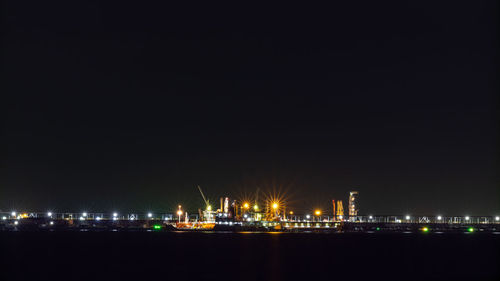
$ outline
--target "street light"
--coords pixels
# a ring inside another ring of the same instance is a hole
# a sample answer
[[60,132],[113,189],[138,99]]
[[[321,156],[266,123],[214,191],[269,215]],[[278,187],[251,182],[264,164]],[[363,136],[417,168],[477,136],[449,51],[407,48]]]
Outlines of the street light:
[[441,220],[442,218],[441,214],[440,216],[439,214],[437,217],[437,220]]
[[405,219],[408,220],[410,220],[410,216],[408,215],[406,215]]
[[178,209],[177,213],[178,217],[178,221],[180,224],[182,214],[183,214],[181,207],[181,205],[178,205]]
[[495,219],[495,221],[500,221],[500,217],[498,216],[496,216]]
[[149,219],[150,218],[152,217],[152,213],[148,213],[147,215]]
[[48,217],[52,217],[52,212],[49,211],[47,214]]
[[469,220],[471,218],[469,216],[465,216],[465,220]]
[[249,208],[249,203],[245,202],[243,205],[244,208],[247,209]]

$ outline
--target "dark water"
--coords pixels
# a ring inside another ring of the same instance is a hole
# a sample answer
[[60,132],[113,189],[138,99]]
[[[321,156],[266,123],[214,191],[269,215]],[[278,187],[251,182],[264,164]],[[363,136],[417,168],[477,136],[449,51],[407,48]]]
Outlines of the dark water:
[[93,232],[2,232],[0,236],[1,265],[0,280],[298,280],[500,280],[500,235],[490,234],[375,234],[261,233],[240,233],[110,232],[97,233]]

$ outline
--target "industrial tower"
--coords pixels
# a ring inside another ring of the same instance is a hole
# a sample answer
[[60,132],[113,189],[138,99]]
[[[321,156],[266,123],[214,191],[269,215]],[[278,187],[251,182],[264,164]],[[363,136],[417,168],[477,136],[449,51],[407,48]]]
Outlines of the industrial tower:
[[349,201],[349,207],[348,205],[349,211],[349,218],[356,217],[358,213],[359,208],[358,210],[357,202],[358,192],[356,191],[352,191],[350,192]]

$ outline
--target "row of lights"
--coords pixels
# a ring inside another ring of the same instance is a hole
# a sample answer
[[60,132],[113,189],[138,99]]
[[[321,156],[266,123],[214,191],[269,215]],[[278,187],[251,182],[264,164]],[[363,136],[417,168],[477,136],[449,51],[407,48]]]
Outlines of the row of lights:
[[[88,213],[87,212],[83,212],[81,218],[80,216],[80,220],[84,220],[88,215]],[[317,210],[313,213],[317,216],[321,216],[321,210]],[[117,220],[118,215],[115,211],[113,214],[113,220]],[[15,211],[11,212],[11,217],[16,217],[17,213]],[[154,214],[150,213],[146,213],[148,218],[152,218]],[[411,220],[411,216],[406,214],[405,219],[407,220]],[[179,209],[177,213],[179,216],[182,215],[182,211],[179,207]],[[49,211],[47,214],[48,217],[52,217],[53,213]],[[437,220],[442,220],[442,217],[443,216],[439,215],[435,218],[437,218]],[[495,216],[495,221],[500,221],[500,217],[499,216]],[[278,207],[276,203],[272,205],[275,210]],[[465,220],[470,220],[470,216],[464,216]],[[308,213],[306,216],[307,220],[311,217]],[[369,217],[370,220],[374,218],[371,214]],[[96,217],[96,220],[101,220],[101,217]],[[245,207],[247,208],[248,206],[246,203]],[[5,215],[2,219],[6,219]],[[290,212],[291,215],[294,212]],[[340,219],[343,216],[339,216]]]
[[[406,220],[410,220],[411,218],[411,216],[410,215],[406,215],[405,218]],[[440,215],[436,216],[437,220],[442,220],[442,216]],[[495,216],[495,221],[500,221],[500,216]],[[470,216],[464,216],[465,220],[470,220]],[[369,217],[370,220],[374,218],[373,217],[371,214]]]

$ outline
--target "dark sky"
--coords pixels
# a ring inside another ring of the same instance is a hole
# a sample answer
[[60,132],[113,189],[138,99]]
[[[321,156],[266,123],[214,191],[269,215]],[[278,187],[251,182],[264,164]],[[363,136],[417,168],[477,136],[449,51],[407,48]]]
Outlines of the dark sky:
[[396,214],[491,215],[500,212],[498,132],[498,8],[495,1],[381,3],[363,2],[326,6],[213,6],[156,4],[98,1],[63,1],[55,5],[41,1],[7,1],[2,8],[2,92],[6,95],[1,133],[1,164],[0,209],[74,211],[144,211],[171,212],[179,202],[192,211],[203,205],[195,185],[201,185],[213,202],[224,195],[238,198],[260,187],[263,193],[275,190],[286,194],[293,209],[306,212],[316,207],[328,209],[332,198],[347,200],[349,190],[359,190],[361,214]]

